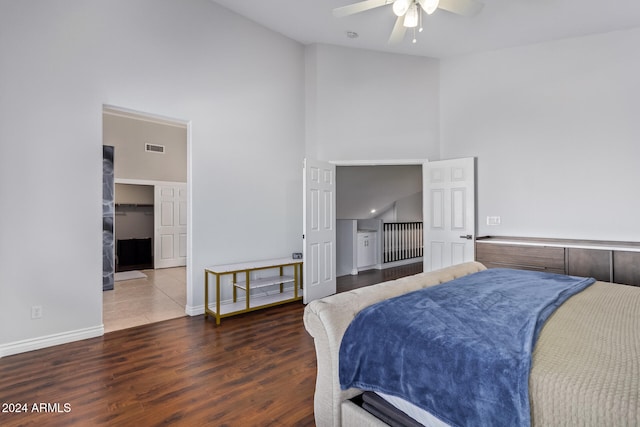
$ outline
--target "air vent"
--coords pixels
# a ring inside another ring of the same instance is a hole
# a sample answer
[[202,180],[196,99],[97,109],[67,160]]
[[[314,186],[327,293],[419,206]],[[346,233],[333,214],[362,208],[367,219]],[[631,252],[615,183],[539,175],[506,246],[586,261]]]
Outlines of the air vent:
[[146,143],[145,146],[145,151],[147,152],[160,153],[164,153],[165,149],[165,147],[161,145],[158,145]]

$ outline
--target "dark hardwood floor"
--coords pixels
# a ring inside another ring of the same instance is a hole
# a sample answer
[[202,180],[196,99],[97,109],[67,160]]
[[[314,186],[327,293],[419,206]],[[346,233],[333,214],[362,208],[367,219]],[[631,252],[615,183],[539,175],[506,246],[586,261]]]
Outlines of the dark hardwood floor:
[[337,291],[338,293],[361,287],[379,283],[423,272],[423,263],[419,262],[396,267],[389,268],[381,270],[374,269],[370,270],[362,271],[357,275],[353,275],[341,276],[337,278]]
[[[302,317],[304,305],[297,302],[284,305],[225,319],[216,327],[212,319],[205,320],[204,316],[186,317],[109,333],[101,337],[6,357],[0,360],[0,426],[140,426],[170,425],[191,426],[314,426],[313,409],[316,363],[313,341],[304,328]],[[418,268],[399,267],[386,272],[377,270],[339,278],[339,292],[422,271],[421,263]]]

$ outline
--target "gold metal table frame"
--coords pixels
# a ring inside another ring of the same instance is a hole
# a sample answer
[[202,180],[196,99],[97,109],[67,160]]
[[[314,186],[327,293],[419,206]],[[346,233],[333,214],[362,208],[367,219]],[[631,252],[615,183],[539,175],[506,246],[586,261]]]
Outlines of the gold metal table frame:
[[[302,269],[303,261],[288,258],[273,259],[212,266],[205,268],[205,320],[209,314],[216,319],[216,325],[220,324],[222,318],[295,301],[302,299]],[[232,286],[233,290],[232,301],[221,302],[221,276],[232,275]],[[279,293],[251,298],[251,289],[274,287],[279,284]],[[251,272],[271,269],[277,270],[279,274],[270,276],[251,279]],[[215,308],[210,306],[210,275],[215,276]],[[244,301],[238,301],[238,289],[244,290]],[[285,269],[291,267],[293,271],[291,276],[285,274]],[[285,289],[285,283],[293,283],[293,289]]]

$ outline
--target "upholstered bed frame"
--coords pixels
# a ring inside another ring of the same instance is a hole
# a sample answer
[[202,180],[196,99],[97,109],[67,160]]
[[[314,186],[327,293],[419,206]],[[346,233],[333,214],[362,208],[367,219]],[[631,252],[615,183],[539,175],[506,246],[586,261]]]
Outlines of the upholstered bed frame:
[[[586,290],[568,300],[549,319],[541,332],[534,354],[529,386],[532,425],[640,425],[640,332],[640,288],[601,282],[597,282]],[[415,275],[334,295],[308,304],[304,314],[305,327],[314,339],[317,357],[317,376],[314,403],[316,426],[387,426],[350,400],[363,392],[357,389],[341,390],[338,375],[338,357],[341,340],[348,326],[356,314],[364,308],[386,299],[484,270],[485,266],[475,261]]]
[[361,393],[358,389],[341,390],[338,375],[338,357],[341,340],[344,333],[354,316],[365,307],[395,296],[444,282],[485,269],[482,264],[471,262],[427,273],[423,273],[342,293],[312,302],[305,307],[304,320],[306,328],[315,341],[318,371],[314,401],[314,411],[317,426],[382,426],[386,425],[348,400]]

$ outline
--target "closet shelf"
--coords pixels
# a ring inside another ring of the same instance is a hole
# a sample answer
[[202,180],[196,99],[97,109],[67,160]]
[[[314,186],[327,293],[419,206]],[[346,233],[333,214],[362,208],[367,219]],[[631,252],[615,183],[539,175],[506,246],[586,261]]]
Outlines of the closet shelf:
[[116,203],[115,206],[118,207],[127,208],[146,207],[152,207],[155,205],[151,204],[145,204],[125,203]]

